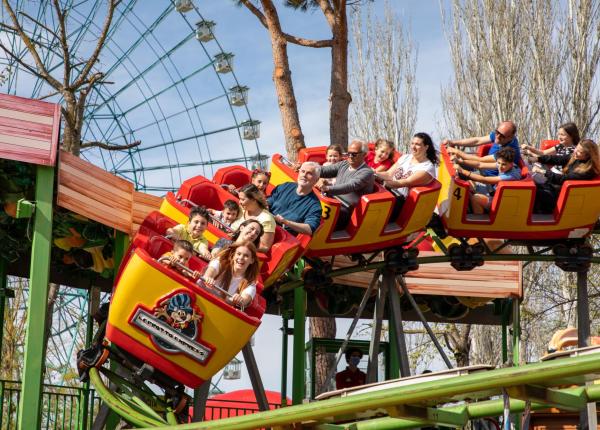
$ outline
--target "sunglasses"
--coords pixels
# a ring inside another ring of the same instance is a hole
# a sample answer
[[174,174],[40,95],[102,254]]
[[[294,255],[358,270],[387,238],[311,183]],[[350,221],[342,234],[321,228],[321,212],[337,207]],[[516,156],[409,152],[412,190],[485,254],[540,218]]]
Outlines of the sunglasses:
[[500,132],[499,132],[496,128],[495,133],[498,137],[502,139],[512,137],[505,134]]
[[359,155],[361,155],[364,153],[360,152],[348,152],[345,154],[349,157],[353,158]]

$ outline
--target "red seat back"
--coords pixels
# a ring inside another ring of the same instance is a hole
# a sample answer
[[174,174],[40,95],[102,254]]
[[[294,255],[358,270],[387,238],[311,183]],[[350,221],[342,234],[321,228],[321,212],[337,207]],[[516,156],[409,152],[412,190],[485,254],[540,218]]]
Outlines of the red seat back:
[[199,184],[190,189],[189,200],[197,205],[201,205],[218,210],[222,210],[224,202],[232,197],[230,193],[224,190],[218,185],[211,182],[206,182]]
[[559,142],[559,140],[542,140],[540,144],[540,150],[544,151],[545,150],[557,145]]
[[251,182],[251,172],[243,166],[238,165],[234,165],[218,169],[213,178],[213,181],[217,184],[228,184],[234,185],[237,189]]

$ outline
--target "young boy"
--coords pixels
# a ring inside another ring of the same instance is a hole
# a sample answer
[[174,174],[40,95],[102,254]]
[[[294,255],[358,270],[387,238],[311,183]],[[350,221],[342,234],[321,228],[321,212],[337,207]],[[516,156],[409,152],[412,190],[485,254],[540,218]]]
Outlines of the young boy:
[[[495,176],[484,176],[467,170],[463,170],[458,164],[454,165],[457,174],[464,179],[479,183],[477,184],[472,184],[472,189],[473,193],[470,197],[470,201],[472,208],[474,214],[482,214],[489,209],[493,195],[496,189],[497,184],[501,181],[512,181],[521,179],[521,170],[514,164],[515,156],[515,151],[510,147],[503,147],[494,154],[499,175]],[[484,166],[472,165],[474,167],[479,168]]]
[[238,218],[240,213],[240,209],[238,205],[234,200],[229,199],[224,202],[224,206],[222,211],[212,209],[208,209],[208,212],[216,219],[224,224],[228,227]]
[[188,263],[193,254],[194,249],[192,243],[186,240],[176,240],[172,250],[164,254],[159,258],[159,262],[166,266],[170,266],[185,275],[190,277],[195,280],[199,279],[201,274],[197,271],[189,272],[182,270],[181,266],[188,267]]
[[189,215],[189,220],[187,224],[180,224],[166,230],[167,236],[171,236],[174,240],[187,240],[193,245],[193,249],[199,254],[199,256],[209,261],[211,257],[208,247],[208,240],[202,235],[207,228],[209,216],[205,207],[193,207]]

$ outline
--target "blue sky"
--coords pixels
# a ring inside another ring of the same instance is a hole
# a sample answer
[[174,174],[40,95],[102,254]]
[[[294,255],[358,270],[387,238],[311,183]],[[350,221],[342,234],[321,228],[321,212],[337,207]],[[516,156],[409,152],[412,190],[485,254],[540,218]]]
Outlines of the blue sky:
[[[268,153],[283,151],[281,123],[271,76],[273,67],[268,33],[251,13],[244,8],[234,6],[232,0],[204,2],[199,6],[204,17],[218,22],[215,31],[221,44],[227,49],[235,53],[235,70],[238,80],[251,88],[249,109],[253,116],[262,121],[260,149]],[[440,6],[437,1],[391,0],[390,3],[399,19],[412,30],[412,35],[418,46],[419,53],[417,73],[420,101],[416,131],[427,131],[437,137],[436,121],[441,118],[440,87],[447,84],[450,78],[449,56],[441,25]],[[330,59],[330,49],[316,49],[289,45],[289,55],[294,87],[298,103],[300,118],[307,145],[328,145],[328,106]],[[323,15],[319,10],[303,13],[280,7],[282,27],[288,33],[314,39],[331,37]],[[378,1],[373,4],[375,12],[381,14],[384,2]]]
[[[214,30],[223,48],[235,54],[235,72],[240,83],[250,87],[249,108],[253,117],[262,121],[259,145],[261,151],[270,154],[284,151],[281,123],[274,87],[271,77],[273,68],[270,39],[267,32],[246,8],[236,7],[231,0],[196,1],[204,18],[216,21],[217,25]],[[415,131],[425,131],[431,133],[435,140],[440,141],[438,122],[441,118],[440,88],[448,84],[451,77],[451,67],[447,43],[444,37],[441,23],[440,4],[436,1],[400,0],[390,0],[393,10],[406,26],[410,26],[412,36],[418,46],[418,58],[417,75],[420,102]],[[328,108],[330,53],[329,49],[315,49],[289,45],[289,58],[302,127],[308,146],[328,145]],[[265,387],[276,391],[280,390],[281,318],[267,315],[255,338],[255,352]],[[280,7],[282,27],[286,32],[308,38],[328,38],[330,33],[322,13],[318,10],[304,14]],[[220,389],[229,390],[251,387],[245,370],[240,381],[220,381]],[[345,335],[351,320],[338,320],[338,338]],[[373,4],[376,14],[382,14],[383,2],[378,1]],[[288,387],[291,387],[291,360],[288,369]],[[292,338],[290,336],[290,359]]]

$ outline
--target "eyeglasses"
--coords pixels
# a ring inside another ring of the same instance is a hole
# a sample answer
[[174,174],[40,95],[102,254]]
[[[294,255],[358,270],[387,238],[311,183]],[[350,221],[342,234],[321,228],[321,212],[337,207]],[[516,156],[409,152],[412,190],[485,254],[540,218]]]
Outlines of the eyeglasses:
[[360,152],[348,152],[345,154],[349,157],[353,158],[359,155],[361,155],[364,153]]
[[513,136],[509,136],[503,133],[496,129],[495,132],[495,133],[499,138],[503,139],[505,138],[509,138]]

